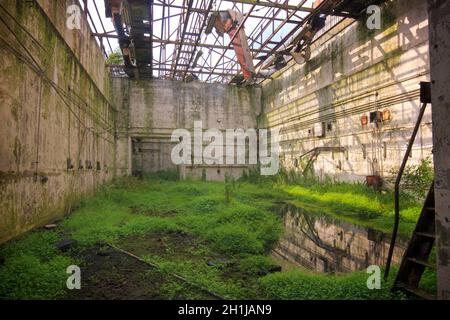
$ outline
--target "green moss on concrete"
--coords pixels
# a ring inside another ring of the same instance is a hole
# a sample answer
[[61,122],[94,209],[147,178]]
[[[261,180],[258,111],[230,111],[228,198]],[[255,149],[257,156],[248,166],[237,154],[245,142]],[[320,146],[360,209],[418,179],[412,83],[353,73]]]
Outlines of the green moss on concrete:
[[17,172],[20,172],[20,168],[22,160],[23,151],[23,147],[20,139],[17,135],[14,140],[14,146],[13,151],[14,159],[16,167]]
[[356,29],[358,37],[359,42],[362,43],[369,41],[379,34],[392,27],[397,28],[397,14],[396,1],[387,1],[381,5],[381,30],[374,29],[372,30],[367,27],[367,15],[362,15],[360,19],[358,20]]
[[20,103],[19,103],[16,102],[11,105],[11,113],[15,122],[19,122],[20,112],[22,107]]
[[[5,214],[7,223],[1,225],[1,241],[5,240],[4,234],[8,233],[7,238],[28,230],[63,214],[74,202],[76,197],[66,195],[64,189],[55,192],[53,184],[43,185],[33,191],[36,201],[32,211],[23,209],[10,185],[36,184],[33,172],[20,170],[32,170],[33,155],[24,152],[26,147],[32,148],[34,141],[34,134],[29,134],[28,130],[35,130],[31,128],[21,128],[26,124],[21,122],[26,120],[35,125],[37,121],[35,111],[40,101],[41,143],[49,143],[52,132],[48,132],[49,128],[63,127],[65,132],[67,127],[71,127],[71,135],[58,136],[63,145],[70,145],[66,140],[76,136],[79,127],[83,130],[83,124],[79,124],[75,118],[74,113],[83,121],[92,119],[95,132],[102,132],[104,124],[102,118],[108,107],[102,94],[89,75],[83,68],[70,48],[57,31],[48,17],[44,15],[37,5],[20,1],[7,3],[8,8],[29,31],[45,49],[42,49],[31,41],[28,35],[18,26],[14,26],[18,40],[28,48],[43,70],[45,77],[41,77],[32,71],[27,64],[12,55],[6,58],[7,66],[3,71],[5,75],[5,83],[11,84],[11,109],[10,120],[18,123],[18,133],[16,137],[11,137],[9,144],[13,158],[12,166],[13,173],[0,173],[0,183],[7,191],[1,196],[7,199]],[[113,144],[105,153],[99,149],[101,145],[98,134],[87,132],[88,138],[96,144],[97,155],[93,154],[91,161],[97,161],[95,157],[101,153],[109,155],[114,160]],[[44,78],[52,80],[61,88],[63,99],[59,94]],[[67,157],[74,157],[70,152],[63,156],[57,156],[60,168]],[[94,170],[92,174],[94,185],[99,183],[101,176]],[[63,187],[71,175],[78,176],[79,172],[67,173],[66,180],[62,181]],[[62,7],[54,3],[53,12],[55,16]],[[81,191],[87,191],[88,185],[74,192],[78,198]],[[26,110],[35,118],[22,118]],[[89,104],[89,108],[77,98],[74,93]],[[108,164],[110,170],[115,171],[113,162]],[[69,143],[73,146],[79,143],[78,139]],[[114,116],[107,126],[114,125]],[[41,138],[45,130],[47,139]],[[38,175],[48,176],[49,172]],[[71,119],[69,124],[67,119]]]
[[[305,80],[304,76],[310,74],[326,63],[331,63],[334,74],[344,72],[346,48],[344,41],[344,35],[339,37],[334,37],[327,45],[323,45],[318,49],[316,54],[300,68],[291,67],[289,71],[289,75],[282,74],[278,77],[263,87],[263,107],[267,110],[267,105],[279,95],[283,93],[286,89],[296,85]],[[360,83],[360,79],[366,80],[369,76],[374,76],[373,80],[382,83],[386,81],[386,72],[399,65],[402,49],[401,51],[393,41],[391,45],[388,39],[384,39],[381,45],[385,51],[383,61],[368,67],[352,75],[338,79],[338,81],[329,86],[335,98],[344,95],[349,94],[358,89],[353,86],[348,86],[354,83]],[[382,6],[382,30],[369,30],[366,25],[367,16],[363,15],[360,21],[347,32],[357,32],[357,44],[364,45],[371,41],[379,34],[385,34],[391,37],[396,35],[397,27],[396,5],[393,1],[389,1]],[[305,100],[302,95],[295,102],[296,105],[301,105],[300,100]],[[290,103],[289,108],[295,105]],[[317,92],[318,97],[322,96]]]
[[[318,100],[319,102],[317,107],[297,115],[304,117],[316,113],[323,114],[326,112],[331,111],[335,108],[334,103],[340,100],[338,97],[346,98],[352,94],[369,89],[360,87],[361,82],[367,84],[367,79],[370,79],[370,85],[376,85],[387,81],[391,81],[392,77],[391,74],[395,68],[401,64],[401,57],[404,52],[402,48],[396,48],[386,54],[383,60],[379,62],[350,75],[341,77],[340,79],[323,88],[321,88],[310,94],[301,96],[297,99],[289,103],[270,113],[282,112],[285,108],[289,109],[308,105],[311,101]],[[278,85],[270,86],[264,88],[265,93],[263,103],[266,106],[274,96],[274,89]]]
[[[333,59],[333,55],[334,53],[332,49],[330,47],[326,46],[327,47],[321,47],[318,52],[316,56],[314,56],[309,60],[304,63],[303,70],[299,70],[295,71],[295,73],[299,73],[301,72],[304,76],[305,75],[309,74],[317,69],[321,66],[326,63],[331,59]],[[333,41],[332,46],[338,46]]]

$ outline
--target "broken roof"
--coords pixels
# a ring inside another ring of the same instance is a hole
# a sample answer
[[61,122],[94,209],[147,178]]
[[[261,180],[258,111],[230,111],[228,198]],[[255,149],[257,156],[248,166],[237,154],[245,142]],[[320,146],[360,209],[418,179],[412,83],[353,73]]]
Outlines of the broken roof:
[[[338,3],[340,7],[328,19],[325,29],[329,29],[345,16],[351,16],[358,10],[375,1],[361,0],[357,1],[341,0],[260,0],[106,0],[87,0],[96,2],[105,1],[105,12],[99,12],[98,7],[95,6],[101,24],[91,17],[91,24],[94,34],[103,45],[113,51],[112,41],[118,41],[123,50],[132,50],[131,56],[135,59],[129,62],[136,68],[129,75],[141,78],[157,78],[178,80],[195,79],[208,82],[230,83],[241,71],[229,36],[219,36],[216,32],[206,33],[209,18],[213,12],[231,9],[241,12],[250,50],[255,67],[260,68],[273,58],[275,52],[286,49],[314,12],[313,1],[317,5],[324,2]],[[109,30],[105,28],[107,16],[114,22],[114,27]],[[121,19],[114,18],[118,9]],[[359,3],[355,9],[355,2]]]

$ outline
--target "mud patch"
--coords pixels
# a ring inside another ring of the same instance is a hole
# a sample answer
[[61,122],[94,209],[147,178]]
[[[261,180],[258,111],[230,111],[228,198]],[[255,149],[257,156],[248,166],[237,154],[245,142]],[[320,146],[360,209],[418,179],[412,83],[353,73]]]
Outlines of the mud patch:
[[143,206],[132,206],[128,209],[130,209],[131,214],[137,214],[149,216],[160,217],[172,217],[178,214],[179,213],[178,211],[174,209],[166,210],[162,210],[160,209],[158,210],[154,208],[150,208]]
[[181,231],[173,231],[169,232],[164,232],[156,233],[140,236],[133,236],[123,237],[119,242],[119,246],[125,250],[133,253],[138,256],[153,255],[173,260],[174,256],[177,259],[191,259],[197,256],[201,250],[207,247],[205,241],[191,234]]
[[115,250],[108,246],[98,245],[76,254],[83,262],[80,266],[82,274],[82,289],[71,291],[67,297],[70,300],[147,300],[188,299],[213,299],[208,294],[197,289],[156,269],[151,267],[144,263]]
[[[157,264],[157,260],[172,263],[172,266],[185,264],[196,270],[197,276],[208,275],[210,268],[212,273],[217,275],[217,281],[239,286],[243,292],[243,297],[255,299],[261,296],[261,288],[255,278],[268,273],[263,271],[257,274],[247,272],[241,268],[236,257],[232,257],[216,252],[211,249],[211,244],[207,241],[192,234],[181,231],[170,231],[137,236],[129,236],[121,238],[117,244],[120,248],[137,256],[145,258]],[[180,275],[184,276],[183,272],[179,271]]]

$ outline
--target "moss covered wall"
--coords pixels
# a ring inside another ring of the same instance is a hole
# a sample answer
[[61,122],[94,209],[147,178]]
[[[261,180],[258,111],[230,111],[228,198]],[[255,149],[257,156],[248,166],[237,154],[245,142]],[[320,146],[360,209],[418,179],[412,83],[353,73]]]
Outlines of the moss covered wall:
[[[419,82],[429,79],[428,36],[428,26],[426,2],[419,0],[396,0],[385,3],[382,12],[382,30],[368,30],[364,15],[358,22],[347,18],[327,34],[315,41],[311,60],[302,65],[292,63],[284,70],[275,75],[275,79],[264,83],[262,96],[264,115],[261,122],[271,127],[280,127],[282,136],[282,161],[285,167],[303,170],[310,157],[300,157],[308,151],[323,147],[344,148],[345,152],[321,152],[313,164],[313,172],[320,177],[330,176],[340,180],[364,180],[367,175],[376,174],[387,177],[399,166],[419,110]],[[428,112],[413,150],[411,164],[431,154],[432,145],[431,134],[431,113]],[[361,126],[361,117],[376,111],[389,110],[392,119],[384,122],[377,127],[373,124]],[[320,128],[324,128],[325,136],[319,136]]]
[[34,2],[3,0],[2,5],[14,19],[3,12],[2,16],[7,25],[0,23],[0,115],[3,124],[0,129],[0,243],[28,230],[46,223],[70,211],[80,196],[91,191],[114,176],[115,168],[115,146],[114,129],[116,112],[109,101],[109,81],[100,49],[91,37],[84,20],[82,30],[68,31],[62,21],[66,16],[65,1],[43,1]]
[[96,40],[91,34],[91,30],[89,25],[83,16],[81,20],[80,30],[71,30],[66,27],[67,17],[66,11],[67,7],[74,4],[74,0],[36,0],[41,9],[58,32],[58,36],[66,43],[72,53],[97,87],[107,96],[110,90],[110,83],[109,74],[105,68],[105,61],[103,53],[98,47]]

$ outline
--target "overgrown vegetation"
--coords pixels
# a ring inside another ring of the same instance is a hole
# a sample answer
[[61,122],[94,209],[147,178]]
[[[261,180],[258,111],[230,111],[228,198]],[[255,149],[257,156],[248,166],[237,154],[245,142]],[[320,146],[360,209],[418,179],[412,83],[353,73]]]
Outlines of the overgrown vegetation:
[[[286,195],[286,200],[294,205],[306,209],[309,213],[326,214],[335,218],[388,233],[391,232],[394,219],[394,196],[391,190],[376,191],[361,183],[345,183],[335,182],[330,179],[320,182],[313,178],[307,177],[295,171],[280,170],[278,175],[270,177],[262,177],[257,169],[247,172],[241,180],[254,184],[265,186],[270,185],[278,190],[282,190]],[[423,195],[420,199],[408,192],[402,192],[401,197],[401,221],[399,232],[403,237],[409,237],[415,226],[422,207]],[[424,178],[423,186],[427,183]],[[410,172],[414,171],[411,166]],[[421,167],[425,173],[427,171]],[[427,188],[431,185],[430,181]]]
[[[79,252],[103,244],[112,244],[128,251],[157,266],[163,277],[169,277],[175,273],[182,276],[188,281],[226,298],[237,299],[370,299],[403,298],[389,293],[391,279],[383,285],[383,290],[368,290],[366,286],[367,274],[357,273],[343,276],[333,275],[320,275],[302,271],[291,271],[271,274],[274,264],[269,255],[283,233],[281,216],[272,210],[286,200],[306,208],[314,213],[325,213],[386,230],[390,229],[392,209],[390,193],[380,194],[362,185],[336,184],[319,184],[312,180],[302,180],[297,176],[284,172],[279,176],[264,180],[250,172],[240,182],[228,177],[226,183],[195,181],[174,181],[178,177],[175,173],[162,173],[139,179],[124,179],[103,187],[96,195],[85,199],[71,216],[58,223],[58,229],[51,231],[39,230],[0,247],[0,256],[6,260],[0,267],[0,298],[28,298],[51,299],[68,297],[65,287],[67,265],[85,263]],[[186,287],[175,282],[164,284],[164,297],[176,297]],[[402,226],[415,223],[417,207],[412,204],[402,212]],[[57,250],[54,244],[65,238],[76,240],[76,246],[65,253]],[[295,186],[286,183],[289,178],[291,183],[298,182]],[[195,292],[186,297],[199,297]]]
[[106,64],[109,65],[122,65],[124,62],[122,53],[120,48],[117,48],[116,50],[109,55],[106,61]]
[[384,300],[391,299],[405,299],[406,297],[401,293],[393,294],[390,289],[392,284],[393,279],[382,283],[380,290],[367,290],[367,274],[364,272],[356,272],[346,275],[340,276],[320,275],[302,271],[290,271],[288,272],[271,274],[264,277],[261,281],[266,291],[271,293],[271,296],[276,299],[290,300],[294,299],[309,300],[340,300],[351,299],[355,300],[378,299]]
[[[69,238],[77,242],[77,251],[94,246],[100,243],[110,243],[122,247],[130,246],[133,237],[155,234],[161,235],[156,241],[166,241],[163,252],[155,252],[142,255],[144,259],[157,264],[166,272],[181,274],[189,280],[231,298],[259,297],[261,293],[256,290],[248,290],[248,280],[229,279],[223,274],[227,272],[215,260],[226,261],[227,268],[239,267],[239,262],[250,257],[267,254],[281,235],[282,227],[279,217],[268,210],[273,201],[264,199],[264,191],[256,186],[245,184],[239,185],[239,193],[244,196],[226,197],[223,183],[198,182],[174,182],[161,179],[125,179],[113,185],[103,187],[96,195],[81,202],[78,209],[68,218],[60,222],[57,231],[40,231],[27,235],[23,238],[9,243],[1,249],[0,255],[5,257],[5,265],[0,268],[0,296],[8,298],[59,298],[64,292],[67,266],[73,263],[72,254],[59,252],[54,246],[60,239]],[[188,243],[179,250],[191,254],[163,254],[175,249],[167,238],[182,234],[176,243]],[[199,240],[190,246],[186,239],[192,237]],[[31,278],[35,281],[22,281]],[[256,277],[252,284],[257,285]]]
[[50,231],[38,231],[28,235],[1,248],[0,255],[6,259],[4,265],[0,265],[0,298],[17,299],[52,299],[63,298],[66,293],[66,284],[67,276],[65,272],[68,266],[79,263],[79,261],[67,254],[63,254],[56,249],[54,244],[61,240],[61,236],[54,232]]
[[418,199],[424,199],[426,195],[429,190],[434,178],[434,175],[432,163],[432,159],[429,157],[424,159],[417,165],[408,165],[405,169],[404,175],[402,180],[403,184],[402,186],[405,190],[405,191],[410,193]]

